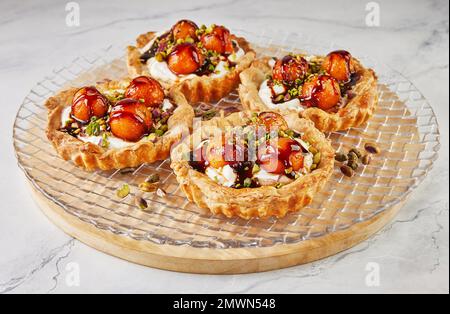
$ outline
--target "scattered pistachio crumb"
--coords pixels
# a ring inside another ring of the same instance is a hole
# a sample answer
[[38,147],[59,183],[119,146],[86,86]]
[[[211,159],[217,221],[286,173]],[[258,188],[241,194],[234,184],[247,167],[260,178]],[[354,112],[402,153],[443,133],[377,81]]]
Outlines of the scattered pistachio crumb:
[[118,189],[116,194],[117,196],[118,197],[122,199],[126,197],[130,194],[130,188],[128,184],[124,184],[121,186],[122,187]]

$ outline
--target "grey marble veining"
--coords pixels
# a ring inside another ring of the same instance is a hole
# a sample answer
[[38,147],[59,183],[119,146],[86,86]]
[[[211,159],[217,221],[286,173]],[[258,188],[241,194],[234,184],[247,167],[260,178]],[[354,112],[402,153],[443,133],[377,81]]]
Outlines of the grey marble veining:
[[[34,1],[30,0],[22,1],[2,0],[0,4],[0,88],[2,113],[0,119],[4,129],[0,134],[0,141],[2,145],[0,187],[2,201],[0,208],[0,293],[37,292],[41,293],[148,292],[222,293],[231,292],[250,293],[254,292],[287,293],[297,292],[416,293],[449,293],[449,193],[448,153],[449,145],[449,67],[449,4],[446,0],[402,1],[377,1],[380,5],[380,27],[367,27],[365,23],[367,1],[213,1],[207,0],[175,1],[78,1],[81,9],[81,26],[73,28],[65,26],[65,1],[48,0]],[[396,69],[413,82],[429,101],[436,113],[440,126],[442,146],[440,156],[426,180],[413,194],[395,221],[369,240],[348,251],[333,257],[307,265],[267,273],[231,276],[213,276],[182,274],[141,267],[100,253],[65,235],[45,218],[31,199],[22,172],[17,168],[12,145],[12,124],[19,105],[31,87],[54,68],[68,63],[74,58],[114,43],[130,42],[138,34],[144,31],[166,27],[181,18],[189,18],[204,23],[220,23],[236,29],[242,29],[254,32],[269,28],[305,33],[350,50],[354,55],[367,55]],[[380,285],[376,286],[366,285],[367,267],[371,262],[380,266]],[[71,286],[67,280],[67,266],[72,263],[79,265],[80,286]]]

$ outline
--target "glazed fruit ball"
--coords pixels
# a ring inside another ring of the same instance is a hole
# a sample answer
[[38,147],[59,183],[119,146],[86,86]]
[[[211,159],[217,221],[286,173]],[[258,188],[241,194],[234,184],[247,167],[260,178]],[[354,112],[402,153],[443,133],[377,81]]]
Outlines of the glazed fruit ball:
[[215,26],[210,33],[206,33],[200,38],[204,48],[214,51],[220,54],[226,54],[224,55],[233,54],[234,50],[231,38],[230,31],[226,28],[222,26]]
[[88,123],[93,116],[99,118],[103,117],[107,114],[109,107],[109,103],[106,97],[101,94],[95,87],[83,87],[76,92],[73,99],[72,103],[71,112],[71,116],[76,120],[82,123]]
[[294,84],[296,80],[304,78],[307,73],[309,66],[308,62],[304,58],[300,56],[295,56],[289,55],[277,60],[274,66],[273,71],[273,79],[284,83],[288,85]]
[[293,150],[292,147],[294,146],[298,146],[297,142],[289,138],[280,137],[277,141],[277,149],[279,158],[283,160],[288,160]]
[[170,70],[174,73],[178,75],[185,75],[190,74],[195,72],[203,65],[204,61],[204,57],[197,47],[193,44],[189,43],[184,43],[176,46],[173,50],[169,55],[167,59],[168,66]]
[[150,130],[152,126],[152,115],[150,109],[142,103],[133,99],[125,99],[118,102],[111,111],[109,123],[112,134],[120,139],[131,142],[136,142],[143,138]]
[[335,106],[339,103],[341,96],[340,88],[339,84],[336,79],[328,75],[318,75],[320,76],[315,76],[309,81],[305,82],[302,88],[302,92],[301,99],[306,107],[318,107],[323,110],[328,110]]
[[198,30],[198,26],[193,22],[189,20],[180,20],[173,26],[172,31],[173,36],[175,40],[175,41],[180,40],[185,40],[186,38],[190,38],[195,40],[197,39],[196,32]]
[[325,59],[322,64],[322,69],[327,73],[340,82],[349,82],[350,78],[353,71],[352,62],[352,57],[350,53],[346,51],[340,50],[341,51],[336,51],[329,53]]
[[164,91],[162,87],[159,82],[152,78],[145,76],[141,76],[132,80],[132,81],[127,88],[125,93],[125,97],[141,101],[148,107],[159,107],[163,103],[165,96]]

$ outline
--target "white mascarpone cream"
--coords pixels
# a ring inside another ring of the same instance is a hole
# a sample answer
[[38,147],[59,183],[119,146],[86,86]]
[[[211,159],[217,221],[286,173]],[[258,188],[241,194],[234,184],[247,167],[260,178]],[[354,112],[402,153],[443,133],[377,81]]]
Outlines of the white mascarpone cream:
[[167,111],[171,110],[174,106],[170,100],[166,98],[165,98],[163,102],[162,109],[162,111]]
[[257,179],[258,179],[259,184],[263,186],[270,185],[274,185],[278,183],[281,183],[286,184],[291,182],[293,181],[284,175],[274,174],[268,172],[263,169],[260,169],[253,177]]
[[230,187],[234,185],[237,179],[237,175],[234,171],[232,167],[228,165],[218,169],[211,167],[206,168],[205,174],[211,179],[218,183],[218,184],[222,185],[226,187]]
[[233,53],[232,54],[228,56],[228,60],[234,63],[235,63],[241,59],[245,54],[244,50],[240,47],[239,46],[237,42],[233,41],[235,45],[238,49],[238,50]]
[[214,71],[214,72],[209,75],[210,77],[217,78],[225,76],[229,71],[229,70],[227,67],[227,62],[221,61],[220,61],[216,67]]
[[[299,98],[295,98],[285,102],[276,104],[272,102],[272,90],[268,84],[268,80],[265,80],[261,85],[258,94],[261,99],[267,107],[271,109],[292,110],[299,112],[304,110],[303,105],[302,107]],[[274,85],[274,92],[278,95],[284,92],[284,87],[280,85]]]

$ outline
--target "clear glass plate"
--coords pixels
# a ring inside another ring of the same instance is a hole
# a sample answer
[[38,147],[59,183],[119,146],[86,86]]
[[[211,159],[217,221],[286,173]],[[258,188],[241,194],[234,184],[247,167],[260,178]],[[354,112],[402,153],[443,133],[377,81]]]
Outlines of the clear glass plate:
[[[65,87],[91,84],[104,79],[118,79],[127,75],[124,59],[124,45],[109,47],[92,55],[76,58],[70,65],[57,69],[34,87],[21,105],[14,126],[14,143],[19,165],[37,190],[68,213],[100,229],[142,241],[178,246],[183,245],[199,248],[218,248],[266,247],[303,241],[345,229],[364,221],[368,220],[404,200],[424,178],[436,159],[439,146],[439,130],[433,110],[420,92],[400,74],[367,58],[359,58],[367,65],[374,68],[379,77],[379,106],[373,118],[362,127],[334,133],[328,135],[337,151],[360,147],[367,141],[376,142],[383,151],[367,166],[361,167],[353,178],[344,177],[337,167],[329,183],[315,198],[312,204],[298,213],[292,213],[282,219],[258,220],[228,219],[222,216],[215,216],[189,203],[181,191],[169,166],[169,160],[142,166],[127,174],[117,171],[88,173],[59,158],[46,137],[47,112],[43,105],[47,98]],[[261,55],[280,56],[287,52],[305,51],[312,54],[325,54],[335,47],[322,45],[300,35],[273,32],[257,35],[241,32],[252,43]],[[148,175],[159,172],[166,195],[163,199],[154,194],[145,195],[150,208],[144,212],[134,205],[134,194],[138,192],[138,186]],[[213,105],[222,109],[231,106],[240,107],[239,96],[235,92]],[[116,190],[124,183],[128,183],[133,191],[124,201],[116,198]]]

